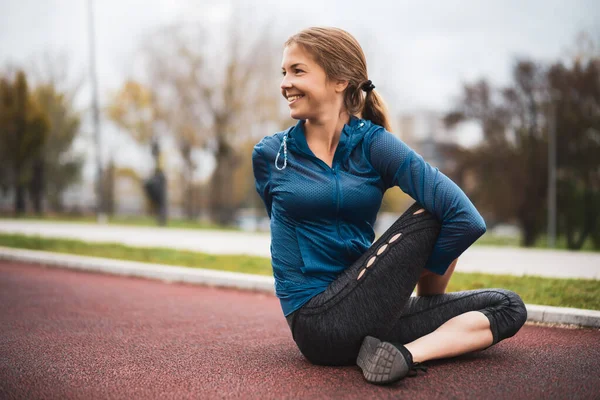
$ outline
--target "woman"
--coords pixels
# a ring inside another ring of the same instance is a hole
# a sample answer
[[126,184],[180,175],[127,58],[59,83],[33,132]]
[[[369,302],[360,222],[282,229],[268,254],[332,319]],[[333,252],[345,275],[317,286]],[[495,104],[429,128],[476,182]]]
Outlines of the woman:
[[[391,133],[383,101],[368,78],[365,56],[358,42],[342,29],[313,27],[302,31],[287,39],[283,51],[281,93],[288,101],[291,117],[299,121],[293,127],[264,138],[253,148],[253,166],[257,188],[271,220],[271,252],[276,292],[298,348],[311,363],[323,365],[359,365],[367,381],[378,384],[391,383],[424,368],[420,363],[483,349],[515,334],[526,321],[526,310],[519,296],[507,290],[491,289],[444,293],[459,256],[486,231],[485,223],[476,209],[460,188]],[[385,190],[396,185],[417,201],[374,243],[373,227]],[[417,297],[410,297],[416,285]]]

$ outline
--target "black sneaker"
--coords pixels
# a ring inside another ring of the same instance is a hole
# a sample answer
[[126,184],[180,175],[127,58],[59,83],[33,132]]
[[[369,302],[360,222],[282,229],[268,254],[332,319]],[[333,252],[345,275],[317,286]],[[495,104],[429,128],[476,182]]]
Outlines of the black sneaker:
[[357,365],[362,369],[365,379],[369,382],[375,384],[389,384],[397,381],[407,376],[413,376],[417,375],[417,370],[427,372],[427,367],[420,365],[420,363],[413,363],[411,354],[409,350],[401,344],[393,344],[388,342],[384,342],[374,337],[366,336],[363,341],[357,360]]

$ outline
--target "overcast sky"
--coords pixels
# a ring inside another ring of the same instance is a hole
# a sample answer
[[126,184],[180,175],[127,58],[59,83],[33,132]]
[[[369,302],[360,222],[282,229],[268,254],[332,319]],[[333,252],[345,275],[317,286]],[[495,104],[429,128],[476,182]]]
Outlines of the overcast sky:
[[[588,30],[597,41],[600,37],[600,8],[598,0],[473,1],[387,1],[377,0],[363,1],[313,0],[291,1],[253,0],[242,5],[255,7],[249,16],[259,26],[264,21],[271,20],[276,42],[283,43],[287,37],[304,27],[316,25],[337,26],[350,32],[358,39],[366,53],[370,77],[389,104],[392,111],[423,109],[446,110],[460,92],[461,82],[486,77],[498,84],[509,81],[511,68],[517,56],[527,56],[544,62],[564,58],[579,31]],[[98,71],[101,100],[105,101],[108,93],[115,91],[130,72],[142,36],[162,25],[178,21],[211,23],[217,36],[231,12],[231,4],[226,1],[148,0],[95,0]],[[84,75],[88,72],[87,0],[0,0],[0,67],[9,63],[24,64],[44,52],[66,54],[72,62],[72,75]],[[280,75],[273,79],[273,90],[278,92]],[[106,139],[111,143],[118,139]]]
[[[281,43],[291,34],[305,26],[316,25],[338,26],[355,35],[365,50],[372,80],[382,91],[391,93],[395,108],[402,109],[447,107],[453,95],[459,92],[460,82],[482,76],[501,82],[508,80],[511,64],[516,56],[524,55],[543,60],[551,60],[563,56],[578,32],[585,29],[600,37],[600,4],[596,1],[566,1],[562,0],[524,1],[341,1],[313,0],[293,1],[251,0],[255,8],[253,19],[271,19]],[[126,74],[143,35],[164,24],[176,21],[212,21],[216,28],[221,28],[231,9],[227,1],[147,0],[104,0],[95,2],[96,18],[98,72],[102,95],[118,86]],[[83,73],[87,71],[88,44],[87,37],[87,0],[0,0],[0,66],[10,62],[21,63],[45,51],[67,53],[74,63],[74,68]],[[276,90],[278,83],[278,76],[273,79]]]

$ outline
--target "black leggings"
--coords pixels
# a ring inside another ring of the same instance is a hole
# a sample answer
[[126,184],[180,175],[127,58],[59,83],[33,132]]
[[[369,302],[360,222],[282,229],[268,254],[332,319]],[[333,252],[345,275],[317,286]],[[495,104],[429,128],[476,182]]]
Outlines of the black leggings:
[[488,289],[464,291],[431,296],[411,297],[425,264],[432,251],[441,227],[439,222],[428,211],[412,214],[423,208],[416,202],[354,263],[337,277],[323,292],[313,297],[302,307],[286,317],[294,339],[303,355],[312,363],[322,365],[351,365],[355,363],[363,338],[368,335],[376,337],[383,341],[407,343],[432,332],[451,318],[470,311],[480,311],[489,319],[493,338],[493,344],[512,336],[520,329],[527,319],[526,309],[520,297],[513,292],[502,289]]

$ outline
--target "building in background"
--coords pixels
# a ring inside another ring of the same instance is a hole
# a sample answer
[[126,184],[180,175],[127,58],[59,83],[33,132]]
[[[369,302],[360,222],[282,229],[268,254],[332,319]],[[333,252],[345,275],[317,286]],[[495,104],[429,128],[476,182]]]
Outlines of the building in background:
[[452,160],[447,158],[442,150],[443,145],[450,145],[459,144],[458,139],[460,135],[466,133],[459,129],[448,130],[444,125],[444,113],[436,111],[426,110],[418,110],[410,113],[404,113],[399,116],[399,129],[396,136],[399,138],[418,153],[431,165],[438,168],[443,171],[447,171],[453,168]]

